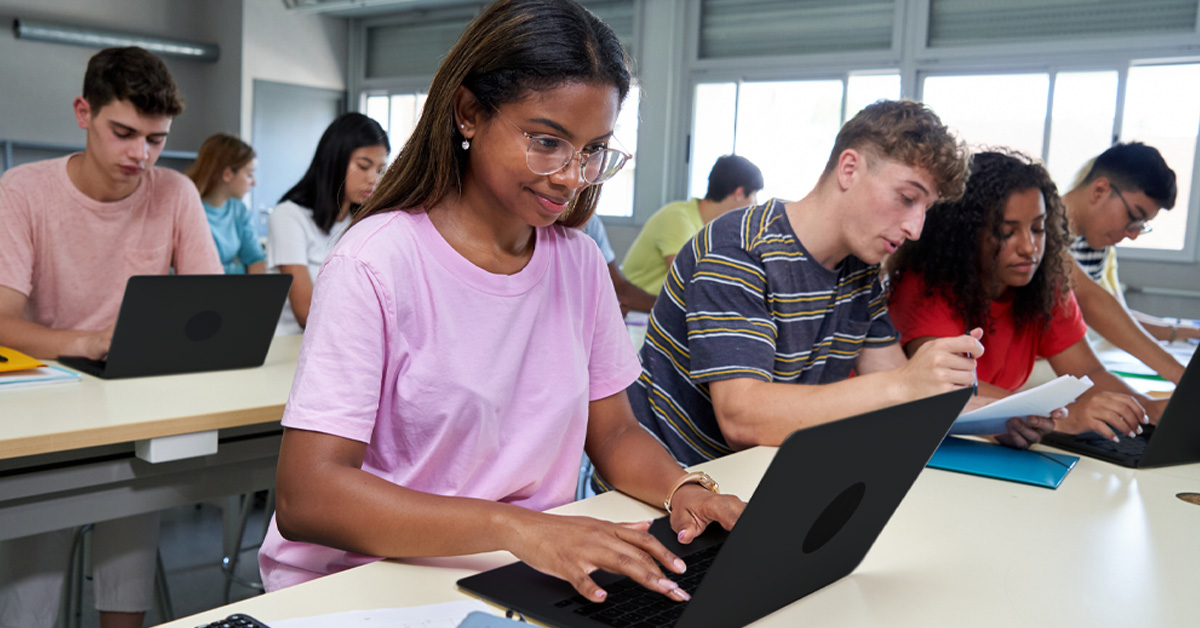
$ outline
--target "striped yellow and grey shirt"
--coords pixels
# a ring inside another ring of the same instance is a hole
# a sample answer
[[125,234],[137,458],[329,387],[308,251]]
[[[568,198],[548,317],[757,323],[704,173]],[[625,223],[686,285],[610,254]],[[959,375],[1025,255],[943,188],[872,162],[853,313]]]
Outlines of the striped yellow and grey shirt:
[[689,465],[731,453],[715,419],[708,382],[742,377],[807,385],[837,382],[849,377],[862,348],[887,346],[898,341],[879,281],[879,268],[850,256],[834,270],[826,269],[809,255],[786,218],[783,201],[773,200],[763,205],[730,212],[708,224],[677,256],[653,310],[641,356],[644,371],[628,390],[634,410],[641,424],[664,444],[680,464]]

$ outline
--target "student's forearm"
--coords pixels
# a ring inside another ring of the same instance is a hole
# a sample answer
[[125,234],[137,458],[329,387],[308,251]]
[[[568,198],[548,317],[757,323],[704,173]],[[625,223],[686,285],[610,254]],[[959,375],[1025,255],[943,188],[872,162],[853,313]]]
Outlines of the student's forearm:
[[608,264],[609,273],[620,304],[627,310],[649,312],[653,307],[656,297],[643,290],[629,281],[619,269],[615,261]]
[[642,501],[657,507],[661,507],[668,491],[674,483],[684,472],[663,447],[643,429],[635,423],[628,428],[620,430],[588,448],[588,455],[595,466],[599,475],[615,488]]
[[718,422],[727,443],[738,450],[757,445],[779,446],[793,431],[892,406],[911,399],[895,370],[868,374],[829,384],[815,385],[769,382],[748,379],[726,380],[710,384]]
[[1113,392],[1128,395],[1136,399],[1143,408],[1147,407],[1153,400],[1147,396],[1139,393],[1131,387],[1121,378],[1103,368],[1097,368],[1085,374],[1093,381],[1093,386],[1080,397],[1084,397],[1090,394],[1097,394],[1103,392]]
[[32,322],[16,318],[0,318],[0,345],[7,346],[39,359],[54,359],[61,355],[85,355],[83,345],[88,337],[96,332],[65,330],[54,330]]
[[1184,368],[1173,356],[1162,348],[1137,322],[1129,312],[1115,298],[1089,279],[1079,282],[1076,295],[1086,323],[1111,343],[1132,355],[1167,379],[1177,383],[1182,376]]
[[1131,314],[1146,331],[1158,341],[1179,341],[1200,338],[1200,328],[1187,324],[1180,325],[1161,318],[1134,310],[1130,310]]
[[[507,549],[513,544],[508,537],[523,518],[538,514],[521,508],[487,500],[440,496],[401,487],[360,469],[331,462],[310,462],[291,460],[286,441],[280,457],[280,473],[277,479],[277,524],[284,538],[318,544],[373,556],[396,557],[446,556]],[[284,439],[294,437],[289,430]]]
[[623,278],[622,284],[617,286],[618,301],[630,310],[644,312],[649,312],[652,310],[656,300],[656,296],[649,293]]
[[265,262],[260,261],[250,264],[247,268],[247,274],[265,274],[266,270]]

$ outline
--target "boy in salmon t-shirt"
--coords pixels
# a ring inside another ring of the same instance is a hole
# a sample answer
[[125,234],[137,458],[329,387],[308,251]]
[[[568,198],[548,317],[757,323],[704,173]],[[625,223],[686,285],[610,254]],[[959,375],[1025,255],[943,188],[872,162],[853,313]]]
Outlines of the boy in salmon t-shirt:
[[[136,274],[219,274],[223,272],[195,186],[182,174],[154,166],[182,102],[163,61],[143,49],[130,47],[102,50],[89,60],[82,95],[72,102],[76,123],[87,132],[84,152],[13,168],[0,177],[0,343],[42,359],[75,354],[97,359],[106,357],[127,279]],[[96,524],[93,540],[94,583],[102,627],[140,626],[151,603],[159,515],[152,513]],[[67,529],[0,543],[0,626],[47,627],[54,624],[74,529]]]

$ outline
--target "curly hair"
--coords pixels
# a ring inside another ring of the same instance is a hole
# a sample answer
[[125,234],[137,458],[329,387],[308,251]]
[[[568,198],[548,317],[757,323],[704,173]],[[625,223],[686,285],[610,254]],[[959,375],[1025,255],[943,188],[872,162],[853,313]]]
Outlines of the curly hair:
[[920,102],[908,100],[880,100],[866,107],[845,123],[839,132],[822,176],[822,180],[833,171],[842,153],[848,149],[864,150],[873,156],[880,157],[928,172],[936,182],[938,195],[941,200],[954,200],[962,195],[968,172],[967,151],[964,143],[956,137],[934,112]]
[[993,300],[988,290],[1000,247],[1005,206],[1011,194],[1035,188],[1040,190],[1046,207],[1044,256],[1031,282],[1015,291],[1013,309],[1016,329],[1020,330],[1030,325],[1044,326],[1049,323],[1055,303],[1066,295],[1069,285],[1065,253],[1070,243],[1064,208],[1052,179],[1044,167],[1020,153],[1000,148],[973,155],[965,192],[960,200],[936,203],[928,212],[921,239],[903,244],[889,261],[889,286],[897,286],[905,273],[911,272],[922,275],[926,288],[926,297],[941,296],[954,308],[969,328],[979,327],[993,332],[989,313]]

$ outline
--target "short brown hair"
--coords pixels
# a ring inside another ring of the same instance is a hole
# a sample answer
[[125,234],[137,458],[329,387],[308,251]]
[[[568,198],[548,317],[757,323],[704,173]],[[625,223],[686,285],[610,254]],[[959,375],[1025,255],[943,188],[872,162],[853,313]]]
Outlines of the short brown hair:
[[235,173],[256,157],[255,151],[247,144],[235,136],[222,133],[209,137],[201,146],[196,159],[185,173],[197,186],[200,196],[204,197],[217,186],[226,168],[230,168]]
[[83,96],[89,104],[94,115],[107,104],[119,100],[129,101],[142,115],[175,117],[184,110],[182,98],[165,64],[155,55],[139,47],[106,48],[94,55],[89,61],[83,83]]
[[845,123],[839,132],[822,178],[833,171],[842,152],[848,149],[864,150],[872,155],[925,170],[935,179],[939,200],[956,200],[963,195],[968,173],[968,152],[966,146],[941,121],[935,113],[921,103],[909,100],[890,101],[880,100],[866,107]]

